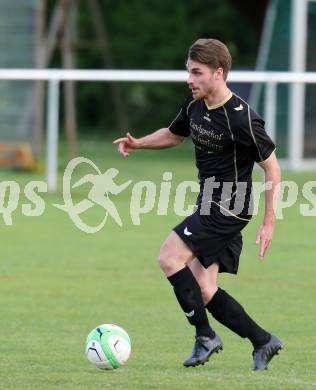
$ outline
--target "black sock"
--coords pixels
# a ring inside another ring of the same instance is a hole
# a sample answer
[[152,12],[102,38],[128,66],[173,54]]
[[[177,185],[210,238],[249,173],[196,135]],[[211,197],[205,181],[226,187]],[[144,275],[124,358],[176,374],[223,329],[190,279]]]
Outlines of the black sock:
[[218,288],[217,292],[206,306],[208,310],[216,320],[240,336],[240,337],[247,338],[252,342],[255,349],[269,342],[271,335],[254,322],[245,311],[241,305],[232,297],[222,289]]
[[200,288],[190,269],[186,267],[167,278],[174,288],[175,294],[179,303],[185,314],[190,324],[196,326],[196,336],[207,336],[213,338],[215,337],[215,332],[211,328],[209,324],[202,297]]

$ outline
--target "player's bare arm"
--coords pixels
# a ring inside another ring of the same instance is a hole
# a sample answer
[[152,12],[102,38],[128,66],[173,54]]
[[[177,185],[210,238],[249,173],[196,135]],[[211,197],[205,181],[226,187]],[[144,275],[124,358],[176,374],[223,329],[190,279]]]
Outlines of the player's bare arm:
[[256,244],[260,244],[259,257],[263,258],[273,238],[274,229],[276,220],[276,207],[281,177],[281,173],[279,165],[274,151],[268,159],[260,163],[260,167],[261,166],[265,173],[265,182],[270,184],[265,191],[265,212],[263,222],[258,231],[256,239]]
[[118,145],[118,150],[121,155],[125,157],[129,156],[129,154],[137,149],[162,149],[172,147],[182,143],[184,139],[184,137],[174,134],[167,128],[161,128],[153,133],[143,137],[137,139],[129,133],[126,134],[126,137],[116,139],[113,143]]

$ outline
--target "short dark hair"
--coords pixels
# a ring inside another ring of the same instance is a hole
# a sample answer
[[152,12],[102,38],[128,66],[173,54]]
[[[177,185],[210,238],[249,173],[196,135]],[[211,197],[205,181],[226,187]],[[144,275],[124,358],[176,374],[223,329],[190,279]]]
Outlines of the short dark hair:
[[230,69],[232,61],[230,53],[226,45],[220,41],[215,39],[199,39],[189,48],[188,57],[189,59],[208,65],[212,69],[223,68],[223,76],[224,80],[226,80]]

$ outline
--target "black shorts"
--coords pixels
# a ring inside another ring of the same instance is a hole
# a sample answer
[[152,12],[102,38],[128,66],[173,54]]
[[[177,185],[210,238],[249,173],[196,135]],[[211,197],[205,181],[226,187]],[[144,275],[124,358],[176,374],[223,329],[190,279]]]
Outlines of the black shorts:
[[219,272],[224,272],[237,274],[240,254],[242,249],[242,239],[241,230],[246,226],[249,221],[249,215],[248,219],[226,214],[224,215],[220,207],[217,203],[212,203],[209,215],[201,215],[199,209],[185,219],[173,229],[192,251],[205,268],[216,262],[219,262]]

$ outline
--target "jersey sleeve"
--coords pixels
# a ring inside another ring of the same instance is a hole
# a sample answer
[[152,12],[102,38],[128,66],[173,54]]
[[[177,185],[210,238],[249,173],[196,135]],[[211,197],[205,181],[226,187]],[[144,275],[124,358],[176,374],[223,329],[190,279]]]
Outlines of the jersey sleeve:
[[275,145],[271,139],[268,135],[265,130],[265,123],[261,117],[253,111],[249,109],[247,117],[243,121],[237,136],[237,141],[245,147],[256,163],[262,162],[268,158],[275,149]]
[[190,134],[190,121],[188,113],[188,108],[193,101],[194,100],[192,96],[189,96],[185,101],[177,115],[168,127],[171,132],[177,135],[188,137]]

